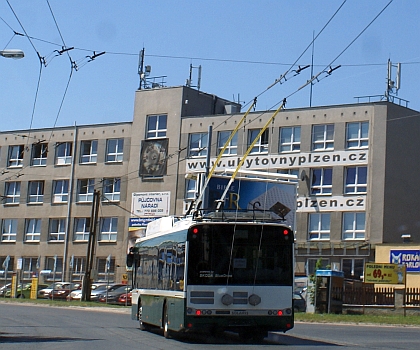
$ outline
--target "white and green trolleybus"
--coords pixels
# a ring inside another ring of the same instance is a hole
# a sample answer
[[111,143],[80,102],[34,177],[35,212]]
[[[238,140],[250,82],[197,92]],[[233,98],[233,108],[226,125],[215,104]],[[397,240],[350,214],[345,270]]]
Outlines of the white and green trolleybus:
[[193,216],[180,219],[165,217],[148,224],[145,237],[138,239],[127,258],[127,266],[132,272],[132,318],[139,321],[141,331],[155,327],[162,328],[165,338],[180,332],[184,333],[208,331],[213,332],[228,331],[237,332],[241,337],[260,341],[267,336],[269,331],[289,331],[294,325],[293,294],[294,268],[294,237],[292,229],[284,224],[258,220],[251,214],[249,218],[230,220],[225,214],[199,218]]

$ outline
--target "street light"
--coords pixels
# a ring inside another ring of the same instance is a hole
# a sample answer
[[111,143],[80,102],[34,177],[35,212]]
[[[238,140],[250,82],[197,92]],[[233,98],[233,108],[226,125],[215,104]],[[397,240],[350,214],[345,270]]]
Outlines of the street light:
[[7,58],[19,59],[24,57],[24,53],[22,50],[16,49],[9,49],[5,50],[1,50],[0,52],[0,56]]

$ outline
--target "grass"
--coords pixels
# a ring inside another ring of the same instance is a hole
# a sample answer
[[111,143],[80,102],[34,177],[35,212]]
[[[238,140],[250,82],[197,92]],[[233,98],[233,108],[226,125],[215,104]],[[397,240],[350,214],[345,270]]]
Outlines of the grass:
[[420,314],[416,315],[407,315],[407,316],[391,314],[392,313],[387,314],[373,315],[370,314],[360,315],[332,314],[322,314],[300,313],[295,313],[295,321],[307,322],[326,323],[342,323],[365,324],[397,325],[408,326],[420,326]]
[[35,299],[5,298],[0,298],[0,302],[13,303],[29,303],[37,305],[59,306],[60,307],[91,307],[93,308],[98,307],[121,308],[127,308],[124,306],[107,304],[102,302],[75,301],[75,300],[71,301],[61,300],[39,299],[33,300]]

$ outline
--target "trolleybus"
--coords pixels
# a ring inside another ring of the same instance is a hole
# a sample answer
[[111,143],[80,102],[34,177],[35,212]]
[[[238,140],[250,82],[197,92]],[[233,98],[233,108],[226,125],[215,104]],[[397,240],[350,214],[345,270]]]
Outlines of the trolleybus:
[[199,218],[193,216],[180,219],[173,217],[163,217],[149,224],[144,238],[139,238],[127,257],[127,266],[132,272],[132,318],[139,321],[141,331],[155,327],[162,328],[165,338],[180,333],[208,331],[213,332],[234,331],[244,338],[261,341],[271,331],[289,331],[294,325],[293,294],[294,262],[294,237],[292,229],[284,224],[257,220],[254,215],[231,221],[224,212],[220,217]]

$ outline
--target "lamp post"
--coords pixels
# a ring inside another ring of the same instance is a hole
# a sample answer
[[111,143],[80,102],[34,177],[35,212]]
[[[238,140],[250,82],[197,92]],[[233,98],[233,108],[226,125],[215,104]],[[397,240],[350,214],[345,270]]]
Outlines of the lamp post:
[[22,50],[16,49],[7,49],[5,50],[0,50],[0,56],[7,58],[20,59],[24,57],[24,53]]

